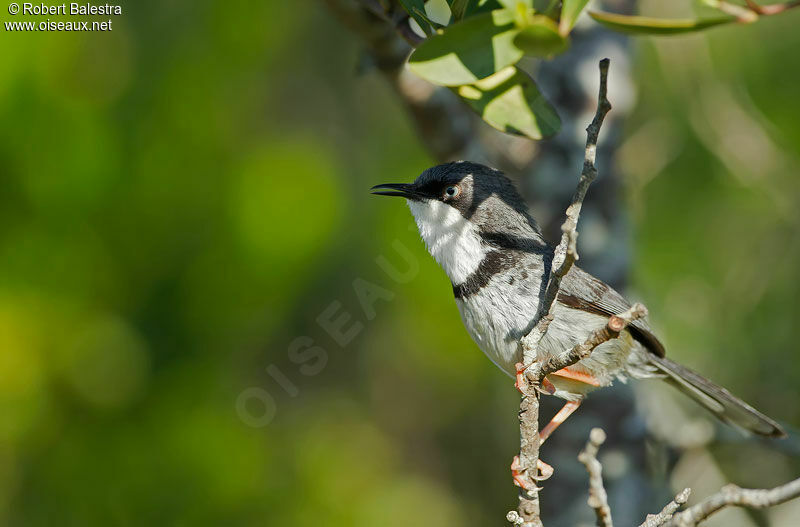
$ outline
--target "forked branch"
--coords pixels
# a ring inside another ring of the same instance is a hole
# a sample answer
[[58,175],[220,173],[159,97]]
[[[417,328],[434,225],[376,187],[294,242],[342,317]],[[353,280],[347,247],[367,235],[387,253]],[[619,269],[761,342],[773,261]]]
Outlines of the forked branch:
[[739,506],[757,509],[767,508],[800,497],[800,477],[781,486],[771,489],[743,489],[735,485],[726,485],[717,493],[684,511],[676,514],[664,525],[668,527],[694,527],[715,513],[729,506]]
[[[649,515],[639,527],[695,527],[715,513],[727,507],[738,506],[759,509],[774,506],[800,496],[800,477],[784,485],[771,489],[743,489],[735,485],[727,485],[715,494],[682,512],[677,512],[688,500],[692,489],[686,488],[677,495],[660,513]],[[598,451],[605,439],[605,433],[598,427],[591,431],[588,443],[578,458],[587,468],[590,486],[588,503],[595,510],[598,527],[612,527],[611,514],[602,480],[602,466],[597,457]]]

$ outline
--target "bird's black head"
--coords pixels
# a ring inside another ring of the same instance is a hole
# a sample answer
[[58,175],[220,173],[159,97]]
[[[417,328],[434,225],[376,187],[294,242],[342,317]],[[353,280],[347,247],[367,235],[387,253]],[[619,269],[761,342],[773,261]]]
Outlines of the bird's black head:
[[480,264],[489,252],[501,249],[515,249],[525,251],[541,251],[545,246],[537,225],[528,213],[526,204],[510,180],[499,171],[476,163],[460,161],[436,166],[424,171],[412,184],[379,184],[372,189],[374,194],[405,197],[422,236],[430,253],[444,269],[454,284],[461,284]]
[[502,172],[480,164],[464,161],[458,161],[435,166],[424,171],[412,184],[383,184],[372,187],[372,193],[377,195],[396,196],[403,197],[413,202],[437,201],[456,209],[467,219],[478,219],[473,217],[482,208],[494,208],[502,204],[527,216],[527,206],[513,184]]

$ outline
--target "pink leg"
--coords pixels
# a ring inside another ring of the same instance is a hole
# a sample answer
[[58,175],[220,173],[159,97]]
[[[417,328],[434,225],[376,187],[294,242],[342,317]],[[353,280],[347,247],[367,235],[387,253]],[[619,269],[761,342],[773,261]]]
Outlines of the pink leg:
[[552,434],[555,429],[567,419],[580,405],[582,401],[568,401],[562,408],[540,432],[540,445],[544,443],[547,438]]

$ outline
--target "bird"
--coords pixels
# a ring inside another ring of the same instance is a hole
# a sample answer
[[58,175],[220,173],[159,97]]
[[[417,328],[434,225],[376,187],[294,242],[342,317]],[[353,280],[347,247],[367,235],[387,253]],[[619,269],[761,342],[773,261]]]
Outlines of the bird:
[[[371,187],[372,194],[405,198],[427,250],[448,276],[462,321],[469,335],[495,365],[512,377],[519,375],[522,361],[522,339],[534,327],[550,274],[555,248],[545,240],[525,201],[509,178],[500,171],[477,163],[458,161],[438,165],[423,171],[413,183],[387,183]],[[563,407],[540,432],[541,443],[574,412],[590,391],[629,379],[661,379],[673,385],[725,422],[762,436],[785,437],[785,432],[776,422],[710,380],[665,356],[665,349],[645,317],[634,321],[614,339],[601,344],[586,358],[565,369],[549,374],[542,383],[549,393],[566,401]],[[546,360],[584,342],[595,331],[606,325],[610,317],[631,308],[631,304],[612,287],[574,264],[563,278],[551,312],[553,319],[538,347],[536,360]],[[542,480],[553,468],[543,463]],[[516,484],[522,484],[512,462]]]

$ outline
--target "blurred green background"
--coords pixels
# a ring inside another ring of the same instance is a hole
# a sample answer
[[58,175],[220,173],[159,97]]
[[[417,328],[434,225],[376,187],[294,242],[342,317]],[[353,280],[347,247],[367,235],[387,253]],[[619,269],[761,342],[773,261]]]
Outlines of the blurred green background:
[[[359,43],[316,2],[139,2],[127,4],[110,33],[0,33],[0,365],[0,525],[500,525],[516,499],[507,466],[517,449],[516,394],[509,380],[491,365],[463,331],[447,279],[424,250],[403,204],[370,198],[366,190],[376,183],[411,180],[432,163],[388,87],[377,74],[357,74]],[[800,316],[800,98],[800,10],[747,26],[736,26],[677,40],[636,39],[632,68],[637,94],[618,159],[634,233],[631,289],[647,304],[672,356],[723,384],[794,431],[800,423],[800,365],[796,332]],[[703,495],[696,470],[749,486],[778,484],[800,473],[797,436],[781,445],[733,438],[701,448],[688,443],[669,455],[674,489],[692,484]],[[689,425],[707,422],[699,409],[675,402],[649,384],[635,387],[658,444],[660,408],[675,409]],[[364,327],[342,348],[315,320],[332,304]],[[795,503],[763,515],[736,515],[727,525],[790,525],[800,512]],[[356,278],[378,284],[392,300],[375,300],[375,317],[369,320],[352,287]],[[410,251],[413,279],[399,285],[375,261],[381,254],[402,270],[405,261],[392,245],[397,240]],[[302,335],[324,350],[326,361],[303,362],[289,347]],[[608,483],[633,469],[621,453]]]

